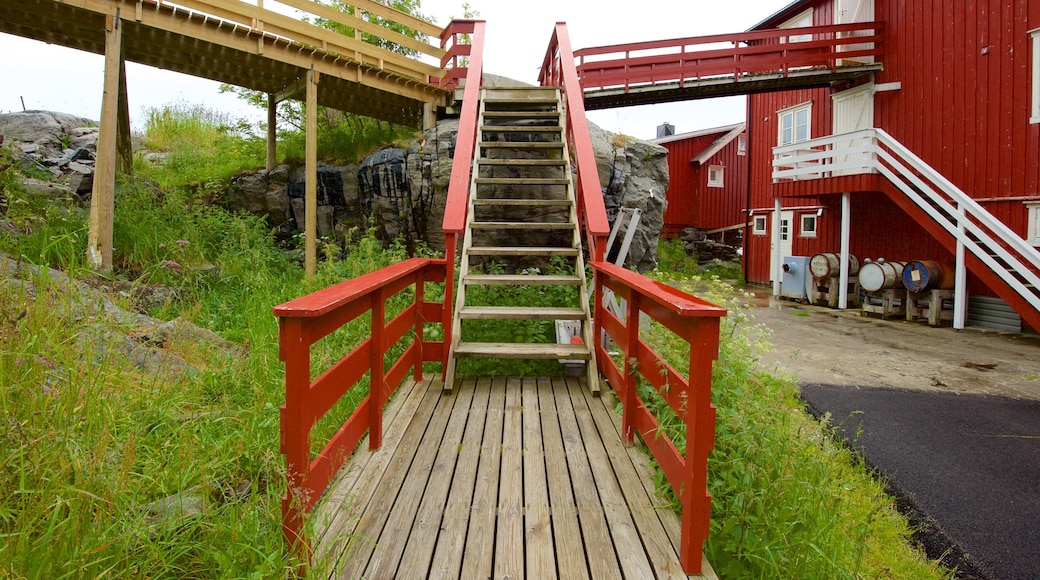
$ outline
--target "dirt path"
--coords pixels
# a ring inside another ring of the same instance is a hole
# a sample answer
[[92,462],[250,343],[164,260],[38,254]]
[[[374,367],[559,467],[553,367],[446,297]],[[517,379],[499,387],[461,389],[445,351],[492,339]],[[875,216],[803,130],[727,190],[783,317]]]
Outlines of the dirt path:
[[957,331],[950,328],[933,328],[924,324],[862,316],[859,310],[840,311],[767,298],[769,289],[748,288],[757,295],[752,313],[756,321],[769,328],[774,351],[763,355],[762,362],[769,367],[787,370],[800,384],[819,384],[886,387],[1009,396],[1014,398],[1040,400],[1040,336],[1010,334],[974,328]]

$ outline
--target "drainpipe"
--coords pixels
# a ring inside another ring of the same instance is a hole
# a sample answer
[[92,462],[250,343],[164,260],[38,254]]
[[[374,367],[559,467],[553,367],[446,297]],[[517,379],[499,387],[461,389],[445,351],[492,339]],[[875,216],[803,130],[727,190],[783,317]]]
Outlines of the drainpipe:
[[771,274],[773,277],[773,295],[778,298],[781,294],[781,273],[782,269],[781,256],[781,236],[780,232],[781,212],[781,197],[774,197],[774,215],[772,227],[773,249],[774,263],[776,268]]
[[850,192],[844,192],[841,199],[842,211],[841,210],[840,257],[839,294],[838,309],[845,310],[848,306],[847,292],[849,281],[850,243],[850,232],[851,218],[850,214],[851,196]]
[[964,206],[958,203],[959,221],[958,219],[959,235],[957,239],[956,253],[953,328],[960,330],[965,327],[967,301],[966,278],[965,249],[964,245],[966,212]]

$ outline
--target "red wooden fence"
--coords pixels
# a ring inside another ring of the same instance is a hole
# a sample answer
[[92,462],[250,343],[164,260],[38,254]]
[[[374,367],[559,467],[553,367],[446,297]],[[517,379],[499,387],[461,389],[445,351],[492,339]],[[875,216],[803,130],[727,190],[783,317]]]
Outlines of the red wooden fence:
[[[881,56],[882,24],[877,22],[870,22],[789,29],[777,29],[606,46],[578,50],[573,55],[580,60],[576,68],[583,89],[629,88],[633,86],[677,82],[680,87],[687,81],[730,76],[736,81],[742,77],[772,73],[786,77],[795,72],[817,67],[837,69],[843,59],[859,60]],[[812,37],[802,41],[788,41],[792,37]]]
[[561,86],[566,100],[566,133],[577,174],[576,195],[578,218],[584,224],[589,247],[590,260],[603,260],[607,249],[605,245],[610,228],[604,205],[599,177],[585,113],[583,94],[574,65],[574,60],[565,24],[557,23],[542,65],[539,79],[542,86]]
[[[279,318],[279,354],[286,367],[286,403],[281,409],[281,451],[286,456],[288,486],[282,503],[283,531],[290,546],[305,554],[308,542],[302,536],[303,515],[309,512],[332,478],[366,433],[370,433],[370,448],[379,448],[382,438],[382,411],[387,400],[411,371],[416,381],[421,378],[423,362],[443,361],[444,342],[424,340],[424,324],[444,324],[444,303],[423,301],[425,282],[442,282],[445,278],[445,260],[414,258],[389,267],[274,307],[274,315]],[[324,337],[366,313],[371,313],[370,337],[315,379],[311,380],[311,347]],[[357,387],[366,372],[369,376],[369,393],[321,452],[312,458],[310,438],[312,428],[347,392]],[[386,321],[385,305],[388,299],[408,288],[413,288],[413,302],[390,321]],[[387,369],[384,360],[388,349],[410,333],[414,334],[412,343]]]
[[[714,445],[715,423],[715,407],[711,402],[712,362],[718,358],[720,319],[726,315],[726,310],[630,271],[606,262],[592,262],[596,274],[594,336],[601,337],[605,331],[620,349],[624,362],[623,370],[618,368],[601,340],[595,346],[598,367],[622,401],[622,429],[625,440],[631,444],[637,431],[653,455],[682,504],[682,533],[680,541],[680,561],[687,574],[700,574],[703,552],[703,544],[709,533],[711,496],[707,489],[707,457]],[[689,343],[689,362],[685,378],[640,338],[640,313],[644,313]],[[686,427],[686,448],[681,452],[662,430],[659,421],[637,393],[640,376],[663,397]],[[626,301],[627,310],[624,322],[604,307],[603,288],[608,288]]]

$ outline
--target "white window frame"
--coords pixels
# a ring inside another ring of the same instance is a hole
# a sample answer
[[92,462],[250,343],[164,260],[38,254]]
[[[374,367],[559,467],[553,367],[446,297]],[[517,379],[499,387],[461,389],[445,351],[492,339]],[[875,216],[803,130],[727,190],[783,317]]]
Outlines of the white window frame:
[[[800,237],[813,238],[817,237],[818,217],[815,213],[810,214],[804,213],[799,216],[799,233]],[[807,220],[811,221],[811,228],[806,228]]]
[[745,134],[740,134],[737,139],[737,155],[744,156],[746,155],[747,147],[747,138]]
[[1031,111],[1030,124],[1040,124],[1040,27],[1029,32],[1030,37],[1031,53]]
[[1027,242],[1036,247],[1040,247],[1040,202],[1026,202],[1027,214],[1027,230],[1025,238]]
[[[812,101],[808,101],[788,108],[777,111],[778,128],[777,141],[778,146],[788,145],[803,142],[812,139]],[[805,111],[805,139],[797,139],[797,116],[801,111]],[[791,117],[791,140],[785,142],[784,137],[784,121],[785,117]]]
[[707,180],[707,187],[724,187],[724,166],[720,165],[708,165]]
[[753,224],[752,231],[753,235],[758,235],[765,236],[768,232],[768,216],[764,215],[754,215],[752,218]]
[[[813,26],[813,8],[809,8],[781,24],[778,28],[783,29],[809,27]],[[787,37],[780,37],[780,43],[792,42],[807,42],[813,40],[811,33]]]

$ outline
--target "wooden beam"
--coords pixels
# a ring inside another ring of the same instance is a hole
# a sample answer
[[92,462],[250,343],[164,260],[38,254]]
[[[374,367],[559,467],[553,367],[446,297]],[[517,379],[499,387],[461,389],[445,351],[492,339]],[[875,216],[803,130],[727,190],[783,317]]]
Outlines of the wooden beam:
[[305,121],[305,270],[307,277],[316,275],[317,202],[317,91],[320,74],[311,69],[308,74],[308,80],[306,90]]
[[122,62],[121,28],[118,10],[116,16],[106,18],[106,37],[104,87],[96,164],[92,190],[88,244],[88,258],[95,269],[103,271],[112,271],[112,252],[116,150],[117,140],[119,79]]
[[269,173],[274,169],[276,162],[277,132],[277,108],[278,102],[273,94],[268,94],[267,119],[267,145],[266,168]]
[[128,102],[125,60],[121,56],[119,60],[118,121],[117,155],[119,172],[129,176],[133,171],[133,160],[130,119]]

